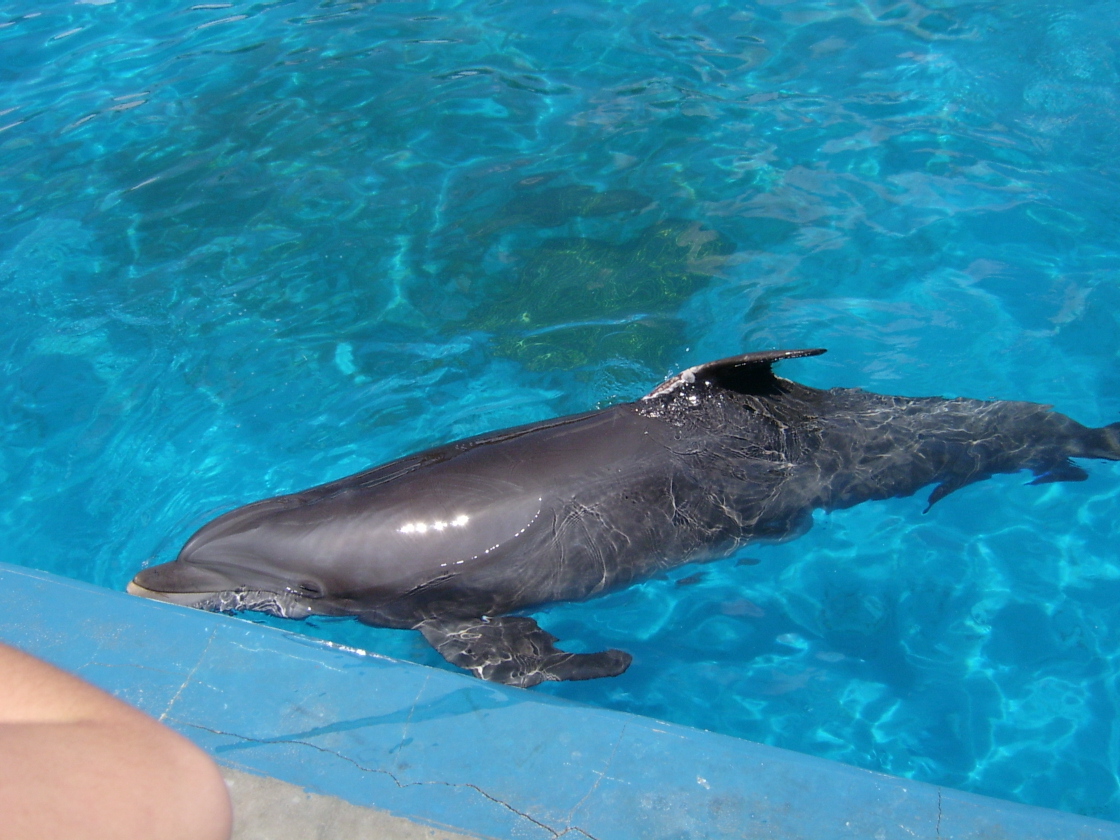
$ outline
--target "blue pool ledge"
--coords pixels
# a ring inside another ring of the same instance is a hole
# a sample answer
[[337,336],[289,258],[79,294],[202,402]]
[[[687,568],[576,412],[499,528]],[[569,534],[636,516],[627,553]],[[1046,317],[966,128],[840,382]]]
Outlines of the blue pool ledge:
[[151,602],[22,567],[0,564],[0,638],[80,675],[187,735],[226,766],[392,813],[435,828],[492,838],[588,837],[603,840],[734,837],[791,840],[964,840],[1084,840],[1120,837],[1120,824],[1006,802],[897,778],[754,743],[617,712],[590,708],[444,671],[367,654],[243,620]]

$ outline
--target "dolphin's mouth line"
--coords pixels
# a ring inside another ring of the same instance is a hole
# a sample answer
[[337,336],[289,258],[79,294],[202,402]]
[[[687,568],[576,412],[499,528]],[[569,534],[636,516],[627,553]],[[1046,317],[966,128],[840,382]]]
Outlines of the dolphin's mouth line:
[[186,606],[193,606],[199,600],[213,596],[216,592],[166,592],[150,589],[137,584],[134,580],[127,584],[125,591],[129,594],[154,600]]
[[310,605],[311,600],[289,592],[280,593],[264,590],[239,589],[209,592],[162,592],[148,589],[132,581],[127,585],[126,590],[129,594],[206,611],[228,613],[244,611],[256,611],[283,618],[303,619],[315,612]]

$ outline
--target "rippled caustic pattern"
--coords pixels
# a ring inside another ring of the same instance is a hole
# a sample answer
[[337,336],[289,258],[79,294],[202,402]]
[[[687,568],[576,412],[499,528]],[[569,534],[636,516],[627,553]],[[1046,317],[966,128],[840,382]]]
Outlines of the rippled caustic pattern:
[[[458,437],[636,398],[676,370],[709,359],[773,347],[829,347],[828,357],[787,363],[782,373],[814,387],[856,386],[883,393],[1034,400],[1096,427],[1120,419],[1120,206],[1120,3],[774,0],[736,3],[292,2],[177,4],[12,2],[0,9],[0,430],[0,557],[120,589],[141,566],[168,560],[201,523],[242,503],[320,483]],[[1120,820],[1120,469],[1095,462],[1085,483],[1023,487],[1029,476],[1004,476],[954,493],[923,516],[921,497],[877,502],[819,517],[807,537],[675,572],[588,603],[556,605],[532,615],[574,648],[630,650],[635,664],[620,678],[539,688],[571,699],[694,725],[925,781]],[[417,634],[324,619],[290,627],[442,668]]]

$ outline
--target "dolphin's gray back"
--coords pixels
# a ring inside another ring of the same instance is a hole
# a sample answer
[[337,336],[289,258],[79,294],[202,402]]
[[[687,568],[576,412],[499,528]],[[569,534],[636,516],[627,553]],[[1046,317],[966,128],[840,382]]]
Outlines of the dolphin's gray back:
[[851,389],[816,390],[772,375],[773,361],[820,354],[820,349],[755,353],[688,368],[634,403],[494,433],[438,447],[338,481],[233,511],[200,529],[173,562],[139,572],[129,589],[140,594],[211,609],[260,609],[286,615],[349,614],[376,625],[418,628],[446,659],[485,678],[527,686],[545,679],[583,679],[618,674],[631,660],[620,650],[576,655],[554,647],[554,638],[527,617],[508,614],[544,603],[585,598],[683,563],[719,557],[752,540],[787,540],[809,527],[814,509],[835,509],[934,487],[929,503],[992,474],[1031,470],[1037,482],[1083,480],[1088,474],[1070,458],[1120,458],[1120,424],[1090,430],[1046,406],[1017,402],[884,396]]
[[718,434],[695,434],[686,439],[681,430],[644,413],[634,404],[623,404],[583,417],[562,427],[535,428],[529,436],[467,447],[461,454],[424,471],[423,485],[394,482],[394,491],[418,500],[446,483],[450,474],[518,478],[502,494],[510,506],[526,500],[537,512],[530,524],[487,554],[380,603],[364,617],[376,623],[406,624],[417,617],[498,615],[540,603],[584,598],[628,584],[690,559],[707,559],[727,552],[738,543],[741,530],[728,520],[724,497],[706,459],[694,460],[692,454],[711,449]]
[[[428,616],[499,614],[532,603],[586,596],[634,579],[631,561],[655,568],[677,552],[673,543],[652,543],[653,535],[671,537],[671,521],[663,500],[671,488],[661,427],[625,404],[608,409],[484,436],[441,447],[272,502],[275,511],[241,518],[252,522],[240,535],[223,534],[219,545],[201,531],[197,551],[188,543],[180,557],[198,563],[209,545],[227,554],[237,538],[259,551],[271,565],[287,565],[314,579],[333,598],[339,611],[356,613],[371,623],[410,627]],[[221,534],[221,518],[208,527]]]
[[[1088,429],[1047,407],[1030,403],[884,396],[853,389],[818,390],[777,377],[769,370],[772,361],[818,351],[784,351],[745,356],[690,368],[637,402],[480,436],[429,450],[337,481],[234,511],[204,527],[181,551],[180,565],[216,568],[236,566],[243,589],[275,591],[277,579],[297,594],[324,593],[314,610],[356,615],[373,624],[410,627],[425,619],[499,615],[547,602],[582,599],[642,579],[668,567],[722,556],[753,540],[786,540],[808,529],[814,509],[832,510],[875,499],[906,496],[932,484],[931,504],[954,490],[997,473],[1031,469],[1039,481],[1080,480],[1087,475],[1070,457],[1120,457],[1117,428]],[[144,579],[157,585],[158,568]]]
[[955,490],[997,474],[1029,469],[1036,475],[1036,482],[1081,480],[1088,474],[1068,460],[1073,457],[1120,458],[1120,425],[1091,430],[1044,405],[1023,402],[887,396],[854,389],[819,390],[775,377],[763,386],[737,390],[716,382],[700,382],[675,392],[644,410],[680,427],[684,438],[703,440],[708,447],[678,456],[689,463],[686,473],[707,478],[709,487],[728,496],[728,503],[746,521],[757,522],[745,537],[795,537],[813,509],[836,510],[866,501],[911,495],[924,487],[935,484],[931,504]]
[[[467,446],[460,455],[424,472],[429,488],[447,482],[449,469],[496,480],[508,470],[519,475],[506,500],[530,499],[535,521],[487,557],[380,604],[368,620],[405,624],[415,616],[500,614],[542,603],[586,598],[680,564],[722,556],[753,540],[787,540],[809,528],[813,509],[838,510],[867,500],[906,496],[934,484],[931,504],[956,489],[999,473],[1031,469],[1039,481],[1080,480],[1087,475],[1069,457],[1120,457],[1114,434],[1088,429],[1045,406],[1019,402],[883,396],[854,389],[817,390],[775,377],[751,380],[747,386],[701,378],[646,399],[577,418],[562,426],[532,429],[523,436]],[[398,479],[398,491],[414,499],[424,494]],[[1103,435],[1105,455],[1092,451],[1094,439]]]
[[[935,485],[930,497],[931,505],[957,489],[1000,473],[1032,470],[1037,482],[1083,480],[1088,474],[1068,460],[1072,457],[1102,457],[1093,450],[1093,431],[1044,405],[1023,402],[883,396],[852,389],[813,392],[807,401],[820,408],[819,443],[815,454],[800,470],[802,482],[817,489],[812,493],[814,505],[825,509],[845,508],[865,501],[910,495],[927,486]],[[795,385],[791,390],[812,391]]]

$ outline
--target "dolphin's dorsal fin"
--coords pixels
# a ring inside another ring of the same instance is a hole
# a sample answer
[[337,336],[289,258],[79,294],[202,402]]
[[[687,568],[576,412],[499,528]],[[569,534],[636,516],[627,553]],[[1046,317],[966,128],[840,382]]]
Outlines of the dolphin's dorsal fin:
[[642,398],[652,399],[672,392],[681,387],[699,382],[704,382],[741,393],[754,394],[764,394],[772,392],[776,380],[771,369],[773,363],[780,360],[820,355],[824,353],[825,348],[765,351],[736,356],[710,362],[689,368],[666,381]]

